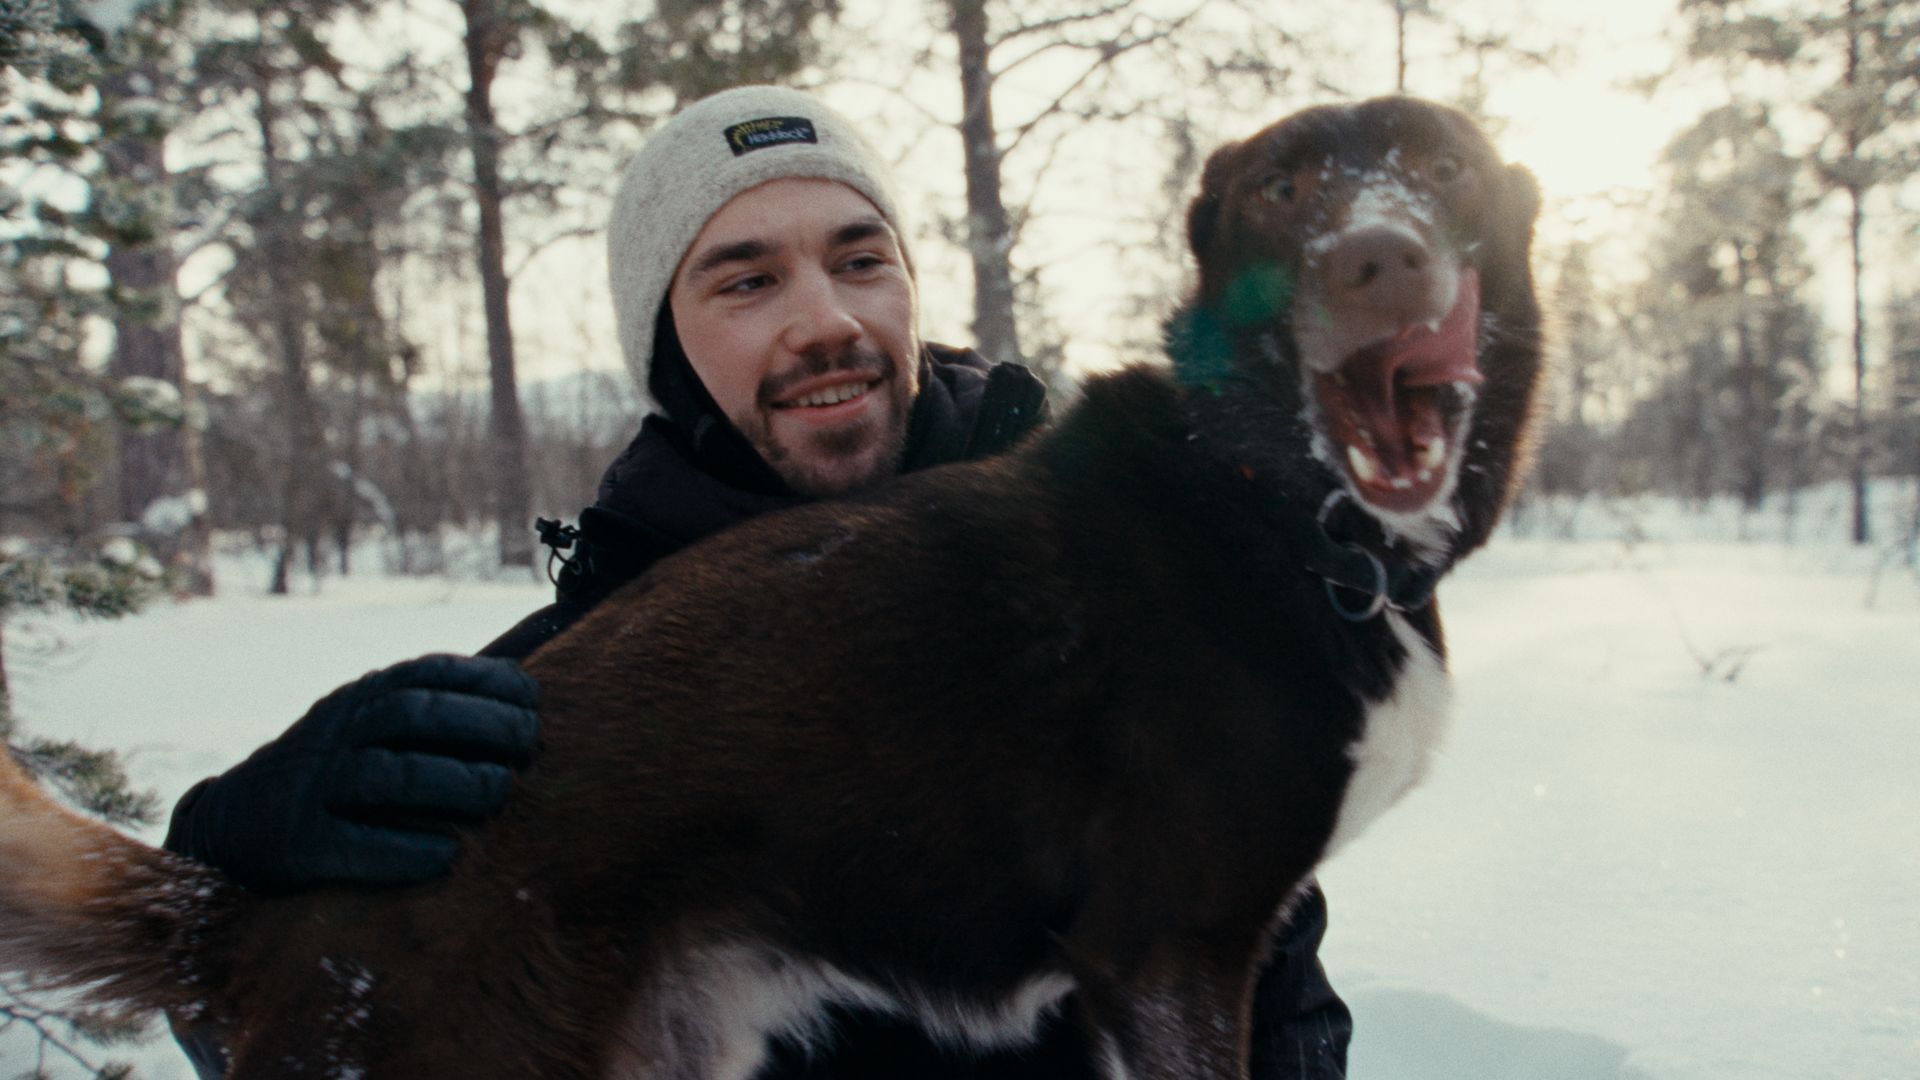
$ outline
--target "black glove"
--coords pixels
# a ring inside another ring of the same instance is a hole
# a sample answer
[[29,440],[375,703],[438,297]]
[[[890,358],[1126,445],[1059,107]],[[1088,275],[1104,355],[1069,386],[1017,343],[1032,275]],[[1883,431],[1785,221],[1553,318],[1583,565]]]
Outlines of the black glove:
[[400,885],[424,882],[447,872],[458,847],[451,828],[484,820],[499,810],[510,786],[512,770],[530,763],[537,739],[536,682],[513,662],[490,658],[432,655],[374,672],[327,695],[290,729],[227,772],[192,789],[174,810],[166,848],[209,864],[250,890],[278,893],[331,884]]

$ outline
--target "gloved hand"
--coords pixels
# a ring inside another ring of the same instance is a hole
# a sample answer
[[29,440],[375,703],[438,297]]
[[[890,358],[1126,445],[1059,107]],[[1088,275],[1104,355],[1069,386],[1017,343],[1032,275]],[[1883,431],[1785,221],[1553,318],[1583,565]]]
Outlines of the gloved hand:
[[215,867],[243,886],[262,892],[280,893],[330,884],[391,886],[418,883],[447,873],[458,846],[451,828],[484,820],[501,809],[515,769],[531,762],[537,737],[536,682],[510,660],[432,654],[372,673],[327,695],[284,734],[263,746],[243,762],[191,791],[175,809],[166,847]]

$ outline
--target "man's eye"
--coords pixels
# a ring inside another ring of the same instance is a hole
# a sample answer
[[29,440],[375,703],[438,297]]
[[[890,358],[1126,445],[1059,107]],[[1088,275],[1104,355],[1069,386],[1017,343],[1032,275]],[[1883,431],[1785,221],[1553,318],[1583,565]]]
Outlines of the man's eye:
[[727,282],[719,291],[723,293],[734,294],[742,294],[757,291],[771,284],[772,280],[771,276],[766,274],[752,274]]
[[885,265],[886,260],[877,255],[868,253],[851,256],[842,262],[842,269],[853,272],[867,271]]

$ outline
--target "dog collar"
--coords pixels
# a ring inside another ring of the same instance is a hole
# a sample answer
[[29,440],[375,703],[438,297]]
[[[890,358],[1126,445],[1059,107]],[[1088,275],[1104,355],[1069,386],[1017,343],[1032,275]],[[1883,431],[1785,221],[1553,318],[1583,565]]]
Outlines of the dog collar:
[[1344,488],[1336,488],[1326,497],[1317,513],[1313,538],[1316,548],[1309,557],[1308,569],[1323,579],[1329,602],[1341,618],[1356,623],[1369,621],[1390,608],[1397,611],[1415,611],[1426,607],[1445,568],[1431,566],[1388,553],[1381,555],[1359,541],[1335,534],[1333,519],[1337,511],[1352,499]]

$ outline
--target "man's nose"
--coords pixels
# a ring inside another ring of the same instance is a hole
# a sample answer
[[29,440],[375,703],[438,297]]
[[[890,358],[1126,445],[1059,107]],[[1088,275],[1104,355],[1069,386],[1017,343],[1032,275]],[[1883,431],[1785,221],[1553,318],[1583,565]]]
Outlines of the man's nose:
[[781,343],[792,352],[801,353],[817,349],[836,349],[855,341],[864,330],[850,310],[831,275],[823,271],[812,271],[798,275],[793,280],[788,292],[789,308]]

